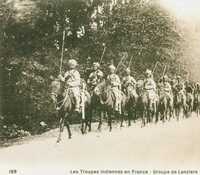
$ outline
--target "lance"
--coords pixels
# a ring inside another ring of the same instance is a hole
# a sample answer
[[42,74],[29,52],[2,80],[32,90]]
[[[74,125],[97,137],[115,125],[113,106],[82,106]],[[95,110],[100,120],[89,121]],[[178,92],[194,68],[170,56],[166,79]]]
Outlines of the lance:
[[82,110],[82,118],[84,121],[85,117],[85,84],[83,81],[82,87],[83,85],[82,90],[81,94],[82,93],[81,95],[82,97],[81,112]]
[[152,73],[154,73],[156,69],[159,62],[157,61],[155,64],[154,68]]
[[116,73],[119,67],[123,62],[124,59],[125,61],[126,57],[125,59],[126,55],[123,55],[123,56],[118,64],[116,68],[116,72],[115,70]]
[[165,75],[167,66],[165,64],[162,76],[163,78],[164,76]]
[[132,56],[129,62],[128,67],[129,68],[130,68],[133,57],[134,56]]
[[106,46],[104,42],[103,45],[104,48],[100,59],[99,64],[101,64],[102,60],[106,50]]
[[63,60],[64,52],[65,38],[65,28],[63,31],[62,45],[61,55],[60,64],[60,75],[62,72],[62,68]]

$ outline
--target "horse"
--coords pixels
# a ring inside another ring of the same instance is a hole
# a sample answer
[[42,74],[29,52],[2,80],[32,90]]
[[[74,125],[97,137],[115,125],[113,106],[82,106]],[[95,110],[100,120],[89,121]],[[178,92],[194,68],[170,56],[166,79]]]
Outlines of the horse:
[[[158,111],[161,116],[161,120],[164,122],[166,120],[170,120],[173,115],[173,98],[172,94],[169,94],[165,92],[160,92],[159,96],[159,100]],[[171,98],[169,97],[172,96]]]
[[[96,87],[90,88],[91,102],[91,106],[90,115],[89,115],[90,117],[88,121],[88,128],[89,128],[88,130],[90,133],[91,129],[91,125],[93,116],[95,115],[95,117],[99,117],[99,121],[98,126],[97,130],[98,129],[100,132],[102,124],[102,119],[104,116],[105,112],[102,101],[101,100],[99,94],[98,96],[98,92],[96,92],[97,89],[95,88],[99,85],[97,83]],[[103,79],[102,81],[104,81]]]
[[[138,98],[138,95],[136,91],[136,87],[135,89],[134,87],[130,85],[124,89],[124,92],[126,96],[125,111],[127,111],[128,121],[128,126],[131,126],[131,119],[133,115],[133,117],[134,123],[136,120],[136,110]],[[124,114],[123,116],[125,116]],[[123,123],[122,124],[123,126]]]
[[140,80],[140,84],[137,88],[137,91],[139,96],[138,99],[137,107],[138,112],[141,116],[142,120],[142,127],[146,125],[146,123],[150,123],[153,120],[154,116],[157,118],[158,112],[157,108],[158,106],[158,96],[155,92],[155,94],[151,94],[151,92],[145,90],[143,84],[145,82],[141,81]]
[[191,115],[192,112],[194,108],[194,94],[189,92],[186,92],[186,108],[187,116]]
[[186,114],[186,97],[184,92],[180,91],[175,91],[174,96],[174,106],[175,114],[178,122],[179,121],[180,113],[181,115],[181,110],[183,110],[183,113]]
[[96,86],[95,90],[95,94],[100,98],[100,103],[104,106],[102,106],[104,111],[106,112],[108,117],[108,123],[110,133],[112,130],[112,117],[113,115],[117,116],[121,118],[121,125],[119,126],[122,126],[123,121],[123,117],[122,117],[124,109],[125,109],[126,97],[124,93],[120,90],[119,89],[119,94],[121,97],[121,102],[119,104],[119,111],[116,111],[115,106],[116,100],[113,92],[111,87],[107,85],[106,81],[104,80]]
[[198,85],[197,84],[194,92],[194,110],[196,113],[198,117],[200,113],[200,86]]
[[[51,84],[51,98],[53,101],[58,112],[58,117],[60,118],[59,123],[59,134],[57,139],[57,143],[59,143],[61,141],[61,137],[62,133],[64,130],[64,125],[66,124],[67,129],[68,133],[68,138],[71,139],[72,135],[69,122],[69,116],[73,115],[75,111],[74,112],[75,107],[75,103],[74,98],[71,93],[70,90],[71,89],[65,89],[64,87],[64,83],[59,80],[60,79],[55,79]],[[90,96],[88,92],[83,88],[85,86],[84,81],[82,81],[81,85],[81,105],[83,109],[83,106],[86,110],[89,109],[90,103]],[[81,131],[84,135],[86,126],[83,126],[87,124],[87,120],[82,112],[81,125]],[[81,111],[78,115],[79,116],[81,115]],[[65,121],[66,118],[66,123]]]

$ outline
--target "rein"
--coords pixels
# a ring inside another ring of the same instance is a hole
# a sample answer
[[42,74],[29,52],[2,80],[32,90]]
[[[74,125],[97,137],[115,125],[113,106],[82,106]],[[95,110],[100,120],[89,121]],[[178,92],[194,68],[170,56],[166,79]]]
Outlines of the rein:
[[[56,110],[60,110],[64,105],[67,99],[67,94],[66,94],[64,99],[56,103],[58,104],[63,103],[58,107],[56,109]],[[57,104],[57,106],[58,106],[58,105]]]

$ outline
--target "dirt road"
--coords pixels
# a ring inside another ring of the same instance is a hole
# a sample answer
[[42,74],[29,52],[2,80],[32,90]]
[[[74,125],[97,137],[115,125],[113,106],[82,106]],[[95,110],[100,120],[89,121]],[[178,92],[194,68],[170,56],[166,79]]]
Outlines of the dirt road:
[[179,121],[173,120],[169,122],[156,124],[151,124],[143,128],[140,127],[140,123],[133,124],[131,127],[125,127],[121,129],[117,126],[113,130],[111,133],[106,129],[101,132],[97,132],[94,127],[92,132],[82,136],[79,131],[74,132],[72,140],[68,140],[66,129],[63,135],[63,140],[60,144],[56,144],[56,137],[58,133],[57,129],[43,134],[25,142],[5,148],[0,148],[0,172],[8,173],[8,169],[17,169],[17,174],[44,174],[69,174],[71,170],[79,170],[83,168],[88,170],[93,168],[104,169],[120,169],[124,168],[141,170],[150,169],[150,170],[157,169],[161,170],[183,168],[187,170],[200,170],[200,118],[193,116],[193,117]]

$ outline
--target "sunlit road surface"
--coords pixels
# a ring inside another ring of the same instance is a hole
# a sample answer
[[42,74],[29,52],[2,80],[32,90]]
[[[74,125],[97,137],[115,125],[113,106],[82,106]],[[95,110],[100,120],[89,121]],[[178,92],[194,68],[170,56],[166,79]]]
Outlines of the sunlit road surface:
[[17,169],[18,174],[60,174],[69,174],[69,171],[74,169],[78,170],[82,168],[87,169],[113,169],[118,170],[126,168],[131,169],[143,170],[147,169],[151,170],[155,169],[164,170],[177,169],[196,170],[200,171],[200,119],[195,115],[187,119],[182,119],[178,122],[174,119],[169,122],[156,124],[152,123],[141,129],[140,121],[130,127],[125,126],[124,128],[120,129],[119,124],[115,125],[113,131],[109,132],[106,124],[101,132],[96,131],[96,127],[93,127],[93,131],[85,135],[81,135],[80,131],[73,131],[73,136],[71,140],[67,139],[67,131],[65,130],[63,134],[63,139],[61,143],[56,144],[56,138],[58,133],[58,129],[45,133],[9,147],[3,148],[0,149],[0,172],[8,173],[8,169]]

